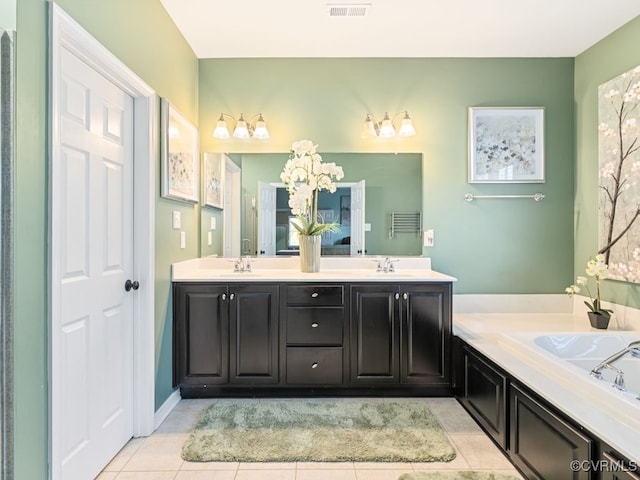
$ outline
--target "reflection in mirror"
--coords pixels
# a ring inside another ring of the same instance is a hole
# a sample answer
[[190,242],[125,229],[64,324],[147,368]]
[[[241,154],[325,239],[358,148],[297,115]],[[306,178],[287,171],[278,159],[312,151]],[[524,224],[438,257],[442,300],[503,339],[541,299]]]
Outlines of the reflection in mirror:
[[[321,246],[322,255],[359,255],[364,251],[364,216],[362,199],[364,194],[364,181],[353,184],[336,183],[337,190],[333,193],[321,189],[318,196],[318,210],[321,222],[339,224],[339,232],[326,232],[322,235]],[[288,255],[299,255],[298,232],[292,224],[296,217],[290,211],[288,191],[283,184],[268,184],[260,181],[258,190],[259,208],[257,218],[258,228],[257,251],[259,256]]]
[[[350,255],[422,255],[422,239],[418,233],[399,233],[390,238],[391,212],[420,212],[422,208],[422,155],[418,153],[332,153],[320,152],[325,162],[334,162],[343,168],[345,175],[341,182],[352,188],[356,183],[364,180],[364,204],[361,210],[362,234],[361,244],[359,249],[354,224],[356,220],[352,204],[350,214]],[[242,255],[260,255],[259,240],[261,225],[273,225],[273,231],[286,229],[287,222],[279,218],[276,228],[276,197],[274,192],[272,207],[264,204],[272,200],[260,198],[259,183],[281,185],[280,174],[288,158],[288,153],[226,154],[241,169],[241,241],[240,246]],[[329,247],[336,247],[333,252],[347,249],[336,244],[338,237],[334,234],[333,245],[329,245],[330,239],[326,239],[325,252],[330,251]],[[212,212],[203,208],[203,224],[208,228]],[[274,233],[273,254],[278,250],[286,250],[281,239],[279,244]],[[333,209],[337,222],[341,224],[340,209]],[[261,222],[259,217],[272,216],[273,222]],[[340,204],[342,194],[335,192],[335,201]],[[214,253],[210,250],[201,248],[202,255]],[[289,215],[281,207],[280,216]],[[219,236],[222,242],[222,232],[213,232]],[[216,253],[223,256],[221,247]],[[214,249],[217,237],[213,236]]]
[[0,478],[13,478],[13,274],[13,226],[14,142],[14,83],[15,75],[13,54],[14,50],[13,34],[0,29],[0,179],[0,381],[0,426],[1,430],[0,441],[1,462],[0,467]]

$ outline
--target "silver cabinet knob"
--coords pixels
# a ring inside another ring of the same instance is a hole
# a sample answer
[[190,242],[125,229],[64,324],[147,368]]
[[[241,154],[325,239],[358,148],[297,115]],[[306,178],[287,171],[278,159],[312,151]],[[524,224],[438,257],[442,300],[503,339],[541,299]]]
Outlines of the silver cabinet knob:
[[395,294],[394,296],[397,301],[399,298],[400,298],[399,293],[395,293]]
[[313,328],[316,328],[320,325],[316,322],[315,322],[311,324],[312,329]]
[[233,293],[231,293],[230,296],[230,300],[233,300],[235,298],[235,294]]
[[316,362],[314,362],[311,366],[312,369],[316,369],[318,367],[318,363]]
[[403,299],[406,300],[408,299],[408,294],[406,293],[403,294]]
[[221,296],[221,297],[224,302],[227,298],[226,292],[225,294],[224,292]]
[[316,298],[320,295],[316,292],[313,292],[311,295],[312,298]]

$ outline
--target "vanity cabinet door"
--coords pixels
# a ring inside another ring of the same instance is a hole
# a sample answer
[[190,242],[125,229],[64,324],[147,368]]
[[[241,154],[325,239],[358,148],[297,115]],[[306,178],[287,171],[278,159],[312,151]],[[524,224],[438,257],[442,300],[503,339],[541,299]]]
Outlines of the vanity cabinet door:
[[230,382],[236,384],[269,384],[278,383],[278,326],[279,322],[278,291],[278,285],[245,284],[229,286],[230,334]]
[[507,450],[507,430],[506,425],[507,421],[506,410],[507,377],[481,358],[473,353],[467,347],[463,347],[463,394],[460,400],[472,416],[499,445],[503,450]]
[[229,324],[227,292],[227,286],[203,284],[175,283],[173,296],[174,308],[174,386],[191,385],[224,384],[228,382],[229,360],[228,354]]
[[422,285],[404,284],[400,286],[401,300],[401,378],[401,383],[450,386],[450,381],[451,299],[451,291],[450,284],[428,284]]
[[399,383],[400,376],[399,359],[399,322],[400,314],[398,285],[377,285],[352,285],[350,290],[351,300],[351,341],[350,345],[351,355],[351,382],[360,384],[391,383]]
[[602,453],[599,465],[599,469],[602,473],[601,480],[640,480],[640,464],[637,462],[631,462],[619,455],[605,444],[602,448]]
[[515,385],[511,384],[510,391],[510,456],[513,463],[529,478],[543,480],[590,480],[596,477],[595,473],[587,469],[572,472],[572,462],[578,462],[578,465],[588,465],[593,458],[593,440],[584,434],[548,409],[541,403]]

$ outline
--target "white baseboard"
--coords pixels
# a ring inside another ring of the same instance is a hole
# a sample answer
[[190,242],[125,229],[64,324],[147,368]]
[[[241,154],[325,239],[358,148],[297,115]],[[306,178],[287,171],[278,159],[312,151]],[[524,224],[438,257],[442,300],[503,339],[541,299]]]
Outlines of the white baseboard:
[[455,294],[453,297],[453,314],[494,313],[564,313],[571,314],[574,310],[574,304],[572,300],[564,294]]
[[160,407],[155,413],[154,418],[154,431],[158,428],[176,406],[181,399],[180,392],[179,390],[175,390]]

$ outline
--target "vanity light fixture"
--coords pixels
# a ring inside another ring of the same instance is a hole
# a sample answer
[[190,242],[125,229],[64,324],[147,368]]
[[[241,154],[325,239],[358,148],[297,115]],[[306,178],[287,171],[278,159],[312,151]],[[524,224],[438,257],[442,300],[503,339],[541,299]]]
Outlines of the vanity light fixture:
[[396,135],[396,130],[394,123],[399,116],[403,115],[398,132],[398,136],[405,137],[415,135],[416,132],[411,119],[407,111],[404,111],[397,114],[393,118],[390,118],[387,112],[381,122],[378,122],[373,115],[367,114],[364,122],[362,134],[362,138],[376,137],[389,138]]
[[242,113],[237,121],[234,117],[228,114],[221,113],[213,133],[213,137],[221,140],[230,139],[229,131],[225,117],[230,118],[234,123],[233,138],[244,139],[255,138],[261,140],[269,139],[270,137],[266,124],[261,113],[254,116],[250,121],[246,121]]

